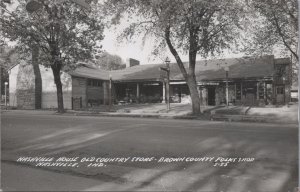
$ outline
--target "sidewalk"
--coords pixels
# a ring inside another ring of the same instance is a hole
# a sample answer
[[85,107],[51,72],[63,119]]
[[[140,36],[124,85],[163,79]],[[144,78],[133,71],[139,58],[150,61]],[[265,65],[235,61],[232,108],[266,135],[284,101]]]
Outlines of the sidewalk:
[[67,110],[65,114],[60,114],[53,110],[1,110],[1,113],[27,114],[38,115],[63,115],[86,116],[101,116],[124,117],[140,117],[163,118],[178,118],[191,115],[191,104],[184,104],[172,103],[169,111],[167,111],[166,104],[158,104],[143,104],[121,105],[115,105],[111,110],[111,112],[107,112],[107,107],[103,106],[98,108],[93,108],[81,110]]
[[191,104],[172,103],[169,112],[166,108],[166,104],[137,104],[129,105],[113,106],[112,112],[105,112],[105,106],[100,108],[94,108],[80,111],[70,110],[63,114],[60,114],[52,110],[2,110],[1,113],[27,114],[38,115],[63,115],[86,116],[94,116],[117,117],[130,117],[153,118],[187,119],[204,120],[231,121],[263,122],[270,123],[287,123],[298,124],[298,103],[293,103],[289,106],[273,107],[257,107],[235,106],[202,106],[201,111],[204,113],[200,116],[192,116]]
[[245,121],[260,122],[277,123],[281,123],[298,124],[298,103],[291,103],[287,106],[283,106],[277,107],[274,106],[270,107],[254,107],[238,106],[234,106],[224,107],[218,110],[213,111],[211,112],[211,116],[212,120],[216,120],[239,121]]

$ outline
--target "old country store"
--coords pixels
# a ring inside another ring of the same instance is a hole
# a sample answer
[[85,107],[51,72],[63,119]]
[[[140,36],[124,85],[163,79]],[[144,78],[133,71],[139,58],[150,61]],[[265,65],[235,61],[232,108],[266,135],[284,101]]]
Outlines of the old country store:
[[[284,105],[290,101],[291,74],[291,61],[287,58],[283,58],[275,59],[274,56],[264,56],[256,58],[237,58],[200,61],[196,63],[195,73],[200,97],[202,105],[220,105],[227,104],[227,99],[229,105],[264,106],[269,105]],[[107,71],[85,64],[71,72],[62,73],[62,78],[65,109],[72,109],[95,107],[112,104],[143,103],[158,103],[166,101],[166,84],[162,76],[161,67],[166,67],[166,63],[160,64],[150,64],[140,65],[138,61],[133,59],[129,59],[126,64],[126,68],[121,70]],[[35,108],[56,108],[57,104],[56,97],[56,91],[53,79],[52,71],[47,69],[40,65],[40,74],[35,74],[32,65],[19,64],[11,68],[9,77],[10,85],[9,89],[10,105],[20,108],[34,109]],[[189,90],[176,63],[170,63],[170,88],[169,90],[171,102],[177,102],[186,103],[190,102]],[[32,73],[29,79],[28,73]],[[186,67],[189,63],[185,63]]]
[[[274,56],[265,56],[257,58],[239,58],[199,61],[196,64],[195,74],[201,99],[202,105],[220,105],[226,103],[226,93],[228,89],[228,104],[233,105],[262,106],[269,105],[283,105],[290,101],[291,71],[291,64],[288,58],[275,59]],[[93,106],[100,104],[107,104],[110,96],[113,98],[113,103],[117,104],[130,103],[156,103],[165,101],[166,93],[165,84],[161,74],[160,67],[165,67],[165,64],[157,64],[139,65],[138,61],[130,59],[125,69],[107,72],[94,68],[86,67],[82,67],[71,73],[73,81],[77,78],[83,81],[81,89],[87,89],[82,92],[86,95],[74,94],[73,97],[80,97],[85,99],[82,102],[84,107]],[[189,90],[176,63],[170,63],[170,97],[172,102],[189,102]],[[79,89],[73,86],[73,92],[77,92],[74,89]]]

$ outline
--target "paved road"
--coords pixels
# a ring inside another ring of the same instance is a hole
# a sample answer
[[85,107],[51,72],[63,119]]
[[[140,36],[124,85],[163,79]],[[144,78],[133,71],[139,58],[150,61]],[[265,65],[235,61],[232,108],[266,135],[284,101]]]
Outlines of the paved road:
[[[2,114],[2,190],[35,190],[39,191],[47,189],[51,191],[58,190],[76,190],[80,191],[89,190],[114,190],[141,191],[145,190],[204,191],[294,191],[298,182],[298,130],[297,125],[216,122],[189,120],[148,119],[137,118],[83,117],[22,113],[16,114],[11,112]],[[35,167],[36,163],[22,162],[16,162],[20,156],[59,158],[57,157],[73,157],[80,161],[83,157],[108,158],[130,158],[127,162],[104,163],[105,167],[88,167],[89,162],[80,163],[74,167]],[[180,162],[157,162],[161,157],[170,158],[186,158]],[[150,162],[132,162],[133,157],[140,157]],[[214,159],[201,162],[201,157],[209,157]],[[222,167],[220,161],[233,161]],[[239,158],[247,158],[248,162],[238,162]],[[195,157],[194,161],[190,161],[189,157]]]

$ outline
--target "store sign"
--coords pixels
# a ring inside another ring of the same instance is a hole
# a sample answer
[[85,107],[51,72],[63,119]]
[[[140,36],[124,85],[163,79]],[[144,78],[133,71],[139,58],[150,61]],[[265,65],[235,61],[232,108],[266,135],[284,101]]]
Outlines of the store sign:
[[174,84],[175,85],[186,84],[186,82],[184,81],[180,82],[171,82],[169,83],[173,85]]
[[196,84],[201,85],[219,85],[219,83],[215,82],[199,82]]
[[160,84],[158,83],[143,83],[144,86],[158,86]]

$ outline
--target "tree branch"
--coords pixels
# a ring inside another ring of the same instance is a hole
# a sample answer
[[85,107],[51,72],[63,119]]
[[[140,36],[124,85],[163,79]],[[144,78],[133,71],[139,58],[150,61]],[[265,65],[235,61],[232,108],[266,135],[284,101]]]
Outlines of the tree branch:
[[294,51],[292,50],[291,46],[287,43],[283,33],[280,26],[278,22],[278,18],[276,17],[276,13],[274,12],[272,12],[275,24],[275,26],[279,35],[281,38],[284,44],[293,55],[297,60],[298,61],[299,59],[298,54]]
[[168,46],[171,52],[175,58],[179,67],[180,70],[183,75],[186,81],[188,79],[188,75],[183,63],[179,55],[178,54],[178,53],[172,44],[170,38],[170,26],[167,26],[165,30],[165,39]]

